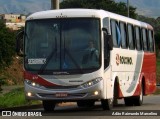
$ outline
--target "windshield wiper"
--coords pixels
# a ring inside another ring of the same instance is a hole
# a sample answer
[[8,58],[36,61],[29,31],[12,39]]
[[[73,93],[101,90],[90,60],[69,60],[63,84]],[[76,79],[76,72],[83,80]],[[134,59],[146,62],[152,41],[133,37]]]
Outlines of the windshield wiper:
[[53,49],[53,50],[50,54],[46,59],[45,65],[44,63],[42,66],[41,66],[39,71],[38,74],[42,74],[46,68],[46,67],[51,59],[57,52],[57,39],[55,37],[55,49]]
[[67,49],[66,48],[64,49],[66,53],[70,58],[77,68],[79,69],[80,73],[83,73],[83,71],[76,61]]

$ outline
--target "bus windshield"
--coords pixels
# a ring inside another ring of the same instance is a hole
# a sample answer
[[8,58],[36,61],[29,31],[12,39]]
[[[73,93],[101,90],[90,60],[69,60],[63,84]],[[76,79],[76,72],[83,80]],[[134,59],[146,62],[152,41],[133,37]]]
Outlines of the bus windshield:
[[24,39],[25,39],[25,57],[24,61],[25,69],[28,71],[33,71],[41,74],[50,73],[66,72],[70,74],[71,73],[82,73],[91,72],[96,70],[100,68],[101,62],[100,58],[101,54],[100,49],[100,23],[99,19],[87,18],[75,18],[71,19],[70,18],[66,19],[51,19],[33,20],[27,21],[26,24]]

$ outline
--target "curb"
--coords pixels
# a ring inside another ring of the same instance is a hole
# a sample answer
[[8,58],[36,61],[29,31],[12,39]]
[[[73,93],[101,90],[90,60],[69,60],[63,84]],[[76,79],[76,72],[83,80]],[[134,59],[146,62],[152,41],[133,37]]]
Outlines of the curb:
[[23,106],[16,107],[4,108],[0,108],[0,111],[4,111],[5,109],[5,111],[9,110],[9,111],[22,110],[32,109],[41,108],[43,107],[42,104],[37,104],[37,105]]

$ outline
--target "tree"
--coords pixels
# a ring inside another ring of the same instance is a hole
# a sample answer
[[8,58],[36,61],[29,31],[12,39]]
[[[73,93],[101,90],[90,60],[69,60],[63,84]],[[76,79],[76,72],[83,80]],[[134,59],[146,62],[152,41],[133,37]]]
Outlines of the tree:
[[8,66],[12,63],[12,58],[15,54],[15,33],[7,28],[6,27],[3,21],[0,20],[0,70],[1,70]]
[[[117,3],[113,0],[65,0],[60,4],[61,8],[82,8],[97,9],[104,9],[104,10],[119,14],[125,16],[127,16],[127,7],[126,3],[120,2],[121,3]],[[135,12],[136,10],[137,9],[131,6],[130,7],[130,17],[132,18],[136,18],[137,16],[137,14]]]
[[160,31],[155,34],[155,40],[156,48],[156,52],[157,58],[159,56],[160,52]]

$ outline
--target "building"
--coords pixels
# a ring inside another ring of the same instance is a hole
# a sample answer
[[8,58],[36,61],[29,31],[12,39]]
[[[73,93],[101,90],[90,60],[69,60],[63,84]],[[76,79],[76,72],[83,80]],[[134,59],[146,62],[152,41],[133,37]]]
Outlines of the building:
[[25,22],[26,18],[26,16],[25,15],[17,14],[1,14],[0,17],[0,19],[4,20],[6,23],[20,23]]
[[6,27],[12,29],[12,30],[16,30],[20,29],[20,28],[25,26],[26,15],[25,17],[25,15],[17,14],[0,14],[0,19],[4,21],[6,25]]

